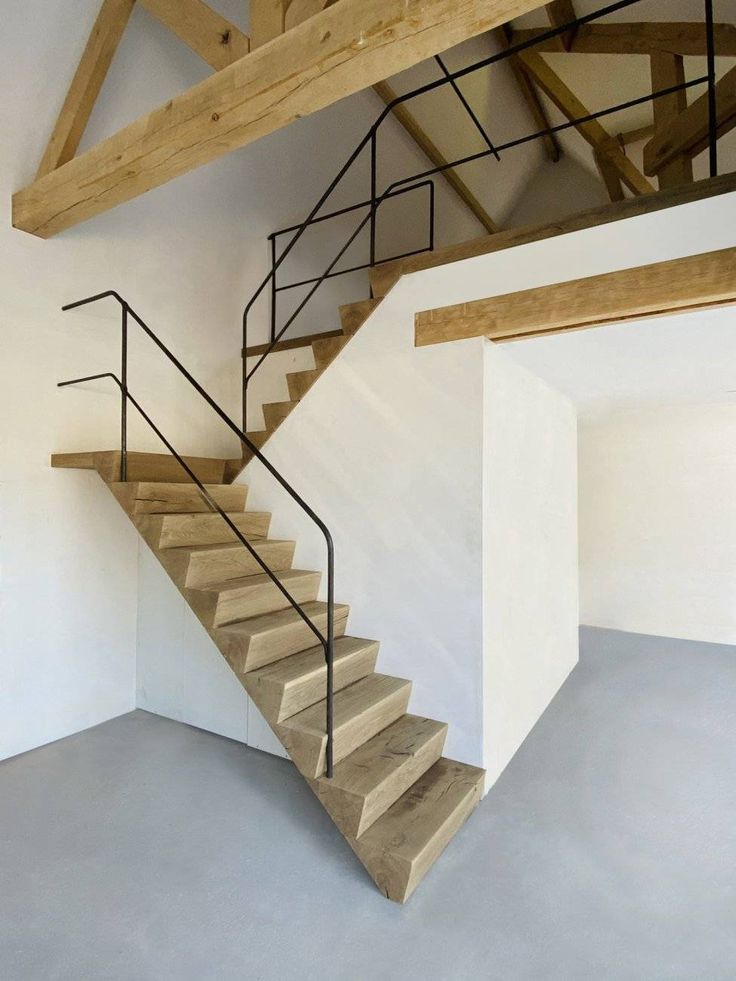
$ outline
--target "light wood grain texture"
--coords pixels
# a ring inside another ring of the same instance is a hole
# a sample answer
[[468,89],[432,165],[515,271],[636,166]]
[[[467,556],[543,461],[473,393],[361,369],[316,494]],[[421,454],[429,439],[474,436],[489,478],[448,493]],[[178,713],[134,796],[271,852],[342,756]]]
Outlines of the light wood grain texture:
[[[336,694],[334,698],[334,760],[339,762],[376,734],[398,719],[406,710],[411,690],[411,681],[379,674],[371,674]],[[326,732],[326,706],[323,700],[274,726],[276,731],[294,763],[303,775],[312,778],[320,776],[325,770]]]
[[297,401],[283,401],[272,403],[264,403],[262,409],[266,424],[266,428],[272,432],[276,430],[298,403]]
[[[654,136],[644,147],[644,169],[647,174],[659,174],[666,165],[683,155],[691,158],[707,147],[709,132],[708,93],[704,93],[673,119],[664,129],[656,128]],[[719,139],[736,126],[736,68],[732,68],[716,84],[717,114],[717,132]]]
[[[406,104],[401,103],[393,108],[392,114],[405,130],[434,167],[445,167],[448,161],[422,127]],[[454,169],[450,168],[440,172],[442,177],[488,232],[493,234],[497,229],[496,224],[464,181]],[[396,98],[396,94],[387,82],[383,81],[373,85],[374,90],[387,106]]]
[[[650,57],[652,85],[652,92],[661,91],[676,85],[682,85],[685,81],[684,62],[682,56],[665,53],[657,53]],[[675,124],[680,114],[687,110],[687,100],[686,91],[682,90],[654,99],[652,104],[654,117],[655,131],[663,132]],[[658,171],[659,188],[675,187],[692,182],[693,178],[692,160],[684,154],[674,158]]]
[[[154,547],[162,549],[190,546],[208,545],[234,542],[238,540],[234,531],[230,528],[221,515],[216,513],[144,514],[133,515],[134,522],[143,538]],[[229,513],[228,518],[243,536],[250,540],[264,539],[267,535],[271,516],[269,512],[244,511]]]
[[[526,69],[535,82],[570,122],[590,115],[588,109],[549,66],[538,53],[530,51],[524,51],[519,56]],[[652,186],[620,149],[611,143],[611,136],[596,119],[578,123],[575,127],[580,134],[594,149],[606,154],[611,164],[617,171],[622,182],[635,194],[647,194],[655,190]]]
[[[211,513],[211,508],[197,487],[193,485],[159,482],[134,482],[120,483],[112,482],[110,488],[129,515],[168,513]],[[217,504],[227,512],[244,511],[247,498],[247,487],[241,484],[225,485],[210,484],[205,486],[208,493]]]
[[[129,451],[127,455],[127,473],[129,481],[154,481],[191,483],[191,478],[174,457],[168,454],[145,453]],[[120,451],[111,450],[80,453],[54,453],[51,458],[51,467],[58,468],[93,469],[107,482],[115,482],[120,480],[121,460]],[[226,460],[197,457],[181,457],[202,483],[220,483],[223,479]]]
[[538,5],[537,0],[343,0],[226,67],[13,196],[13,226],[46,238],[247,144],[473,36],[481,34]]
[[625,196],[618,171],[611,163],[608,154],[598,150],[594,150],[594,157],[597,168],[606,188],[608,194],[611,201],[615,202],[624,200]]
[[290,397],[295,402],[300,400],[322,374],[321,369],[307,369],[296,372],[290,372],[286,374],[287,385]]
[[395,902],[406,902],[429,869],[477,805],[481,795],[484,771],[466,764],[440,759],[378,820],[357,840],[347,839],[384,894]]
[[247,54],[249,50],[249,38],[236,26],[216,12],[203,0],[138,0],[147,10],[168,28],[215,70],[223,68]]
[[135,0],[104,0],[75,73],[53,131],[38,168],[36,179],[44,177],[74,157],[95,103],[134,6]]
[[286,26],[286,12],[289,5],[288,0],[249,0],[250,30],[251,47],[255,49],[283,34]]
[[[262,573],[262,568],[240,543],[197,546],[158,550],[159,559],[176,582],[191,588],[205,587],[229,580]],[[282,540],[260,539],[252,542],[253,550],[274,572],[291,568],[295,546],[294,541]]]
[[[228,581],[202,589],[184,591],[185,598],[201,622],[208,628],[219,627],[239,621],[284,609],[290,604],[267,574],[262,573],[251,576]],[[319,572],[290,569],[275,573],[278,579],[295,601],[301,604],[316,601],[321,577]]]
[[448,726],[441,722],[406,714],[366,742],[336,766],[332,780],[322,777],[315,782],[314,789],[321,802],[345,836],[357,838],[408,790],[441,757]]
[[674,312],[699,309],[736,301],[736,248],[713,252],[609,273],[419,313],[415,317],[417,346],[476,336],[486,336],[495,340],[507,340],[588,327]]
[[[274,723],[280,722],[323,700],[326,689],[326,661],[323,647],[317,646],[243,675],[241,680],[267,721]],[[334,658],[334,690],[340,690],[374,672],[379,646],[377,641],[344,636],[336,640]]]
[[736,187],[736,174],[728,174],[674,189],[669,189],[588,210],[554,222],[503,231],[491,236],[486,236],[463,243],[438,249],[431,253],[379,265],[371,271],[371,285],[375,297],[384,297],[402,275],[422,269],[429,268],[553,237],[596,226],[735,191]]
[[[604,22],[581,25],[576,32],[571,51],[592,54],[649,55],[660,52],[667,52],[683,56],[705,56],[707,48],[704,21],[695,22],[660,22],[610,23]],[[717,55],[736,57],[736,25],[724,23],[715,24],[715,47]],[[520,43],[537,37],[544,32],[542,28],[514,30],[512,36],[513,43]],[[539,43],[537,50],[544,52],[559,51],[559,46],[554,38]]]
[[[508,61],[516,82],[519,91],[530,112],[539,131],[549,130],[550,126],[549,118],[531,79],[517,55],[510,55]],[[561,156],[561,150],[558,139],[554,133],[547,133],[541,138],[550,161],[557,162]],[[510,44],[511,30],[510,25],[504,25],[493,33],[501,49],[506,50]]]
[[362,326],[365,321],[378,306],[381,300],[373,299],[366,299],[348,304],[344,304],[339,307],[339,312],[342,329],[345,334],[352,335]]
[[[240,675],[300,652],[315,644],[315,635],[293,608],[287,608],[216,629],[214,635],[218,646],[236,673]],[[304,604],[303,611],[311,622],[324,636],[327,626],[327,604],[320,602]],[[345,633],[349,608],[343,604],[335,604],[335,637],[341,637]]]

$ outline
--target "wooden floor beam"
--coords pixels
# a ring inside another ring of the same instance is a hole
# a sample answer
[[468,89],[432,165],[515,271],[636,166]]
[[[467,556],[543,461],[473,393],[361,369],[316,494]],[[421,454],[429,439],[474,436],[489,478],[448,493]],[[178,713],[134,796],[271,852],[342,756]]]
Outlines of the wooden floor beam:
[[419,313],[415,316],[415,344],[421,346],[485,335],[494,341],[510,341],[636,319],[736,302],[736,247],[722,250],[594,276]]
[[49,237],[249,143],[451,47],[539,6],[538,0],[465,0],[460,4],[446,0],[342,0],[218,72],[21,191],[13,195],[13,225],[41,237]]

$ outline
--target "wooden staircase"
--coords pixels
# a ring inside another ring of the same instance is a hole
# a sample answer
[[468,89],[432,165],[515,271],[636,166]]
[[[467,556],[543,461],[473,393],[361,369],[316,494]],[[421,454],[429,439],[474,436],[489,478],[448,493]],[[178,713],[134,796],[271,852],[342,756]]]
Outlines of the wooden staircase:
[[[263,404],[262,408],[266,429],[247,432],[247,436],[255,446],[261,449],[283,421],[284,421],[329,365],[338,355],[368,317],[379,304],[381,300],[368,299],[344,305],[339,308],[342,326],[340,330],[294,338],[276,343],[271,350],[275,352],[297,348],[312,347],[315,368],[286,373],[286,377],[290,400]],[[247,348],[244,354],[248,357],[262,355],[269,347],[268,343]],[[243,463],[237,461],[229,462],[228,477],[234,476],[251,457],[246,453]]]
[[[379,642],[347,635],[348,605],[335,605],[334,714],[334,776],[325,778],[326,722],[326,670],[323,648],[314,646],[314,635],[218,514],[212,512],[173,457],[138,453],[128,454],[128,482],[119,482],[120,454],[113,451],[52,456],[52,466],[92,468],[98,472],[192,609],[372,878],[387,898],[404,903],[477,804],[482,792],[484,770],[442,758],[447,724],[407,713],[412,682],[375,672]],[[188,464],[216,501],[322,632],[325,628],[327,608],[318,598],[321,573],[293,568],[294,542],[269,538],[270,514],[246,510],[247,487],[225,482],[229,461],[187,457]],[[329,349],[319,345],[320,371],[351,335],[347,334]]]

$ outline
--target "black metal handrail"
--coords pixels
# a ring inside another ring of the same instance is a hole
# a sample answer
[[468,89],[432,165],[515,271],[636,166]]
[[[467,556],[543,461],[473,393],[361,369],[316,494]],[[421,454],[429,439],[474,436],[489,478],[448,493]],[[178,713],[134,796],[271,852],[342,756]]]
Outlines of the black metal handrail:
[[[376,265],[376,219],[379,206],[401,188],[408,191],[438,174],[492,155],[499,159],[502,152],[638,105],[702,84],[707,84],[709,109],[709,164],[711,177],[717,174],[717,128],[715,84],[715,57],[713,0],[704,0],[707,59],[707,71],[705,75],[554,126],[549,126],[527,135],[501,144],[493,143],[457,85],[459,79],[507,59],[588,23],[637,4],[642,0],[619,0],[558,26],[550,28],[461,69],[450,72],[440,57],[436,59],[443,76],[395,98],[385,106],[303,222],[270,234],[271,254],[271,269],[247,303],[242,316],[242,357],[243,428],[247,429],[247,391],[250,380],[323,283],[334,276]],[[446,85],[451,85],[487,145],[486,149],[393,182],[380,196],[377,190],[377,133],[385,120],[397,106]],[[363,219],[322,275],[283,287],[276,287],[276,274],[309,226],[366,205],[370,210],[368,216]],[[318,213],[366,148],[370,146],[370,198],[360,204],[322,216]],[[270,283],[271,289],[271,323],[270,342],[250,372],[245,361],[248,347],[248,318],[253,307]],[[288,318],[280,330],[276,332],[275,297],[281,289],[312,284],[312,288]],[[370,221],[370,262],[334,273],[335,266]],[[280,253],[276,255],[275,236],[292,231],[296,232]]]
[[[121,378],[109,371],[60,382],[58,388],[102,378],[109,378],[115,381],[121,392],[121,480],[127,480],[127,403],[131,403],[196,485],[209,506],[221,516],[227,525],[315,636],[324,651],[326,663],[326,776],[331,779],[333,773],[334,665],[334,543],[331,533],[324,522],[246,435],[231,419],[120,294],[112,289],[63,306],[61,310],[66,311],[108,298],[114,298],[121,306]],[[196,475],[129,391],[127,384],[128,367],[127,359],[129,317],[133,319],[227,426],[238,438],[242,447],[247,448],[319,529],[325,540],[327,555],[327,627],[326,636],[321,632],[251,544],[212,497]]]

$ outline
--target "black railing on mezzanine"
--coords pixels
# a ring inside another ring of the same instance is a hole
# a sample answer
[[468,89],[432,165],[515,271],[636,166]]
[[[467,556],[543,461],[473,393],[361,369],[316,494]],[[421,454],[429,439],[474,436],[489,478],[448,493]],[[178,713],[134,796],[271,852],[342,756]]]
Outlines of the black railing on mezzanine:
[[[434,58],[443,76],[394,98],[381,112],[303,222],[269,234],[271,268],[245,307],[242,320],[242,359],[243,429],[247,429],[247,396],[249,383],[278,343],[290,329],[315,294],[327,280],[396,259],[433,249],[435,240],[434,176],[491,156],[500,162],[502,154],[512,149],[633,107],[700,85],[707,85],[709,130],[708,143],[710,176],[717,176],[717,113],[713,0],[704,0],[704,26],[707,66],[706,74],[622,103],[501,143],[494,143],[459,87],[458,81],[587,24],[643,2],[639,0],[619,0],[559,26],[551,28],[459,70],[450,71],[440,57]],[[378,192],[378,136],[383,124],[396,107],[445,86],[450,86],[485,143],[486,148],[409,176],[392,181],[382,192]],[[427,247],[379,259],[377,255],[377,218],[380,207],[390,199],[427,185],[431,186],[429,202],[429,243]],[[367,211],[321,275],[285,284],[278,284],[278,273],[309,227],[360,209]],[[365,150],[370,156],[369,195],[359,203],[321,215],[323,207],[356,164]],[[270,295],[270,327],[268,344],[250,371],[247,366],[249,318],[256,302],[265,294]],[[282,292],[304,286],[311,287],[282,325],[278,328],[277,299]],[[343,269],[336,268],[366,226],[369,230],[368,254],[365,261]],[[277,238],[294,232],[280,253],[277,247]]]

